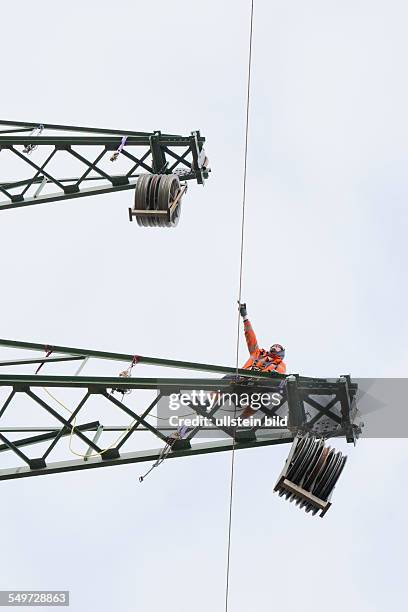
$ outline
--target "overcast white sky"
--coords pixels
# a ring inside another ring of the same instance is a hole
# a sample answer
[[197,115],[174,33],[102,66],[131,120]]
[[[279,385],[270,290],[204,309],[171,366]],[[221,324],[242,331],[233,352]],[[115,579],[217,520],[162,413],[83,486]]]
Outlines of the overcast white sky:
[[[3,212],[0,221],[2,337],[230,365],[234,365],[238,278],[249,0],[201,3],[108,1],[58,3],[42,0],[32,3],[17,0],[2,8],[2,119],[182,133],[201,129],[213,172],[205,188],[191,184],[177,230],[144,231],[126,219],[133,194],[127,192]],[[408,8],[398,0],[255,1],[253,73],[243,295],[260,342],[286,344],[288,371],[317,376],[406,376],[407,294],[405,283],[407,248],[407,93],[406,72]],[[140,486],[138,465],[1,483],[1,589],[70,589],[72,611],[223,611],[224,599],[230,458],[228,454],[182,459],[165,464]],[[232,544],[230,612],[271,609],[314,611],[317,606],[340,612],[347,608],[367,612],[402,609],[406,594],[406,440],[362,440],[355,449],[340,442],[335,444],[349,453],[349,462],[336,489],[333,507],[323,520],[306,515],[271,492],[288,452],[286,445],[237,453]]]

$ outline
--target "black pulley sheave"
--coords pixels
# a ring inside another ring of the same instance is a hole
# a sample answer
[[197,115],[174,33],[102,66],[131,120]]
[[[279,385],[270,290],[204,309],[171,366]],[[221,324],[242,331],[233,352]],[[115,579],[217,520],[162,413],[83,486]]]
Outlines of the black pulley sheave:
[[341,452],[325,445],[324,439],[306,435],[307,436],[296,438],[284,470],[275,487],[276,492],[290,501],[294,501],[299,507],[315,514],[320,510],[329,507],[329,500],[332,492],[344,467],[347,458]]
[[139,177],[136,184],[135,193],[134,215],[139,226],[148,227],[175,227],[178,223],[180,215],[181,196],[180,198],[181,187],[179,177],[174,174],[163,175],[157,174],[147,174]]

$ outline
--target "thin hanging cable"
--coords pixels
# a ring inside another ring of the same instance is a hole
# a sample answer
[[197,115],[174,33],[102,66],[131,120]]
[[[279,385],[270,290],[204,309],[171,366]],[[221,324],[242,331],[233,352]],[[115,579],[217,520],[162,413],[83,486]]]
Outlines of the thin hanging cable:
[[[252,53],[253,26],[254,4],[254,0],[251,0],[248,64],[247,83],[246,110],[245,139],[244,155],[243,188],[242,210],[241,233],[240,255],[239,278],[238,304],[241,305],[242,289],[243,265],[244,244],[245,214],[247,182],[247,168],[248,146],[249,124],[250,97],[251,79]],[[233,495],[234,477],[235,445],[235,430],[234,433],[231,458],[230,493],[229,509],[228,530],[227,558],[226,573],[225,612],[228,612],[229,602],[229,587],[230,569],[231,547]],[[238,312],[237,321],[236,363],[236,376],[238,379],[239,350],[240,334],[240,312]]]

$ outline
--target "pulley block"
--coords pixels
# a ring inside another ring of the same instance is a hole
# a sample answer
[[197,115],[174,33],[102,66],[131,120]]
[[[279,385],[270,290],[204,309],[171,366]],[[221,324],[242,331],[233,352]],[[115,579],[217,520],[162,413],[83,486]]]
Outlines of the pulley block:
[[324,439],[306,435],[307,436],[296,436],[284,468],[273,490],[300,507],[314,515],[321,511],[320,517],[324,515],[331,505],[330,498],[336,483],[344,467],[347,457],[340,452],[326,445]]
[[139,226],[148,227],[175,227],[178,223],[181,210],[181,199],[187,188],[187,185],[180,183],[179,177],[175,174],[144,174],[139,177],[136,184],[135,191],[134,208],[129,210],[129,217],[131,221],[135,217]]

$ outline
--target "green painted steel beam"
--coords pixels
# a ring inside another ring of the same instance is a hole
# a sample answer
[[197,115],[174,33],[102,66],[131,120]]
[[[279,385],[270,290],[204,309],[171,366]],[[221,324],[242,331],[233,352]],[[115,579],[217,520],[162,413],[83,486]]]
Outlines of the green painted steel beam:
[[[32,468],[24,466],[20,467],[0,470],[0,480],[5,480],[52,474],[89,469],[135,463],[141,463],[155,461],[162,455],[163,448],[150,450],[124,453],[117,458],[105,459],[98,457],[91,457],[84,461],[83,459],[49,463],[46,467],[40,468]],[[293,443],[293,435],[280,433],[273,437],[260,438],[247,442],[235,442],[235,445],[232,440],[224,440],[212,442],[195,444],[190,448],[186,448],[178,450],[174,450],[165,458],[168,459],[186,457],[203,454],[231,451],[233,447],[237,450],[256,448],[265,446],[289,443]]]
[[[29,184],[32,185],[36,185],[42,183],[44,176],[39,176],[35,178],[26,179],[0,184],[5,189],[13,189],[19,187],[23,187]],[[82,179],[82,182],[92,182],[104,180],[99,176],[89,176]],[[73,177],[68,178],[58,178],[59,183],[65,183],[69,184],[77,181],[77,178]],[[137,172],[127,178],[132,179],[136,179],[140,176],[141,172],[137,173]],[[47,183],[47,184],[51,184],[51,181]]]
[[48,351],[51,347],[54,352],[63,354],[76,355],[101,359],[125,362],[132,362],[133,358],[137,356],[137,362],[142,364],[206,372],[210,372],[224,374],[237,374],[250,378],[263,378],[271,380],[281,379],[285,379],[286,375],[252,371],[239,368],[229,367],[203,363],[149,357],[140,355],[93,350],[55,345],[23,342],[4,339],[0,339],[0,346],[38,351],[44,352],[47,347]]
[[[15,145],[21,145],[32,144],[40,146],[46,146],[54,145],[57,149],[69,146],[94,146],[98,145],[107,146],[111,145],[114,147],[119,145],[118,136],[30,136],[0,135],[0,147],[4,149],[9,148]],[[158,140],[161,146],[184,147],[190,145],[191,141],[190,137],[159,135]],[[134,145],[141,146],[150,146],[150,135],[148,136],[128,136],[125,146],[130,146]],[[201,136],[198,140],[200,144],[205,142],[205,138]]]
[[69,193],[68,195],[63,192],[41,195],[41,198],[32,197],[19,201],[0,204],[0,211],[3,210],[17,208],[21,208],[27,206],[66,200],[70,200],[83,197],[88,197],[90,196],[127,190],[135,188],[135,181],[126,184],[113,186],[112,184],[108,183],[102,186],[82,189],[80,191]]
[[[0,120],[0,126],[15,127],[19,128],[32,129],[38,128],[41,124],[46,129],[60,131],[66,131],[81,132],[101,134],[108,134],[120,136],[149,136],[159,132],[145,132],[124,130],[100,128],[57,124],[52,124],[15,121]],[[163,136],[175,137],[179,137],[178,135],[170,134],[163,134]]]
[[80,360],[85,358],[79,356],[66,356],[62,357],[51,357],[40,359],[42,358],[30,359],[25,359],[4,361],[0,361],[0,367],[8,367],[20,365],[31,365],[37,364],[54,362],[55,363],[61,362],[76,361]]
[[[231,386],[236,384],[233,380],[221,378],[143,378],[71,376],[39,375],[0,375],[0,387],[12,387],[17,391],[24,391],[31,387],[87,388],[92,393],[99,393],[103,390],[112,388],[117,389],[128,389],[161,390],[164,394],[173,393],[185,390],[231,390]],[[310,381],[299,381],[299,392],[317,395],[327,395],[336,394],[339,389],[339,383],[335,382],[322,381],[320,385]],[[258,381],[251,387],[241,385],[243,391],[258,390],[273,391],[279,387],[278,380],[269,379],[270,383],[264,381]],[[354,393],[354,388],[350,391]]]
[[[31,387],[54,387],[87,388],[96,392],[100,389],[112,388],[141,389],[212,389],[214,390],[230,388],[234,381],[221,378],[165,378],[107,377],[40,375],[0,375],[0,387],[15,387],[16,390]],[[274,381],[271,379],[271,388],[275,388]],[[269,385],[264,388],[270,388]]]

